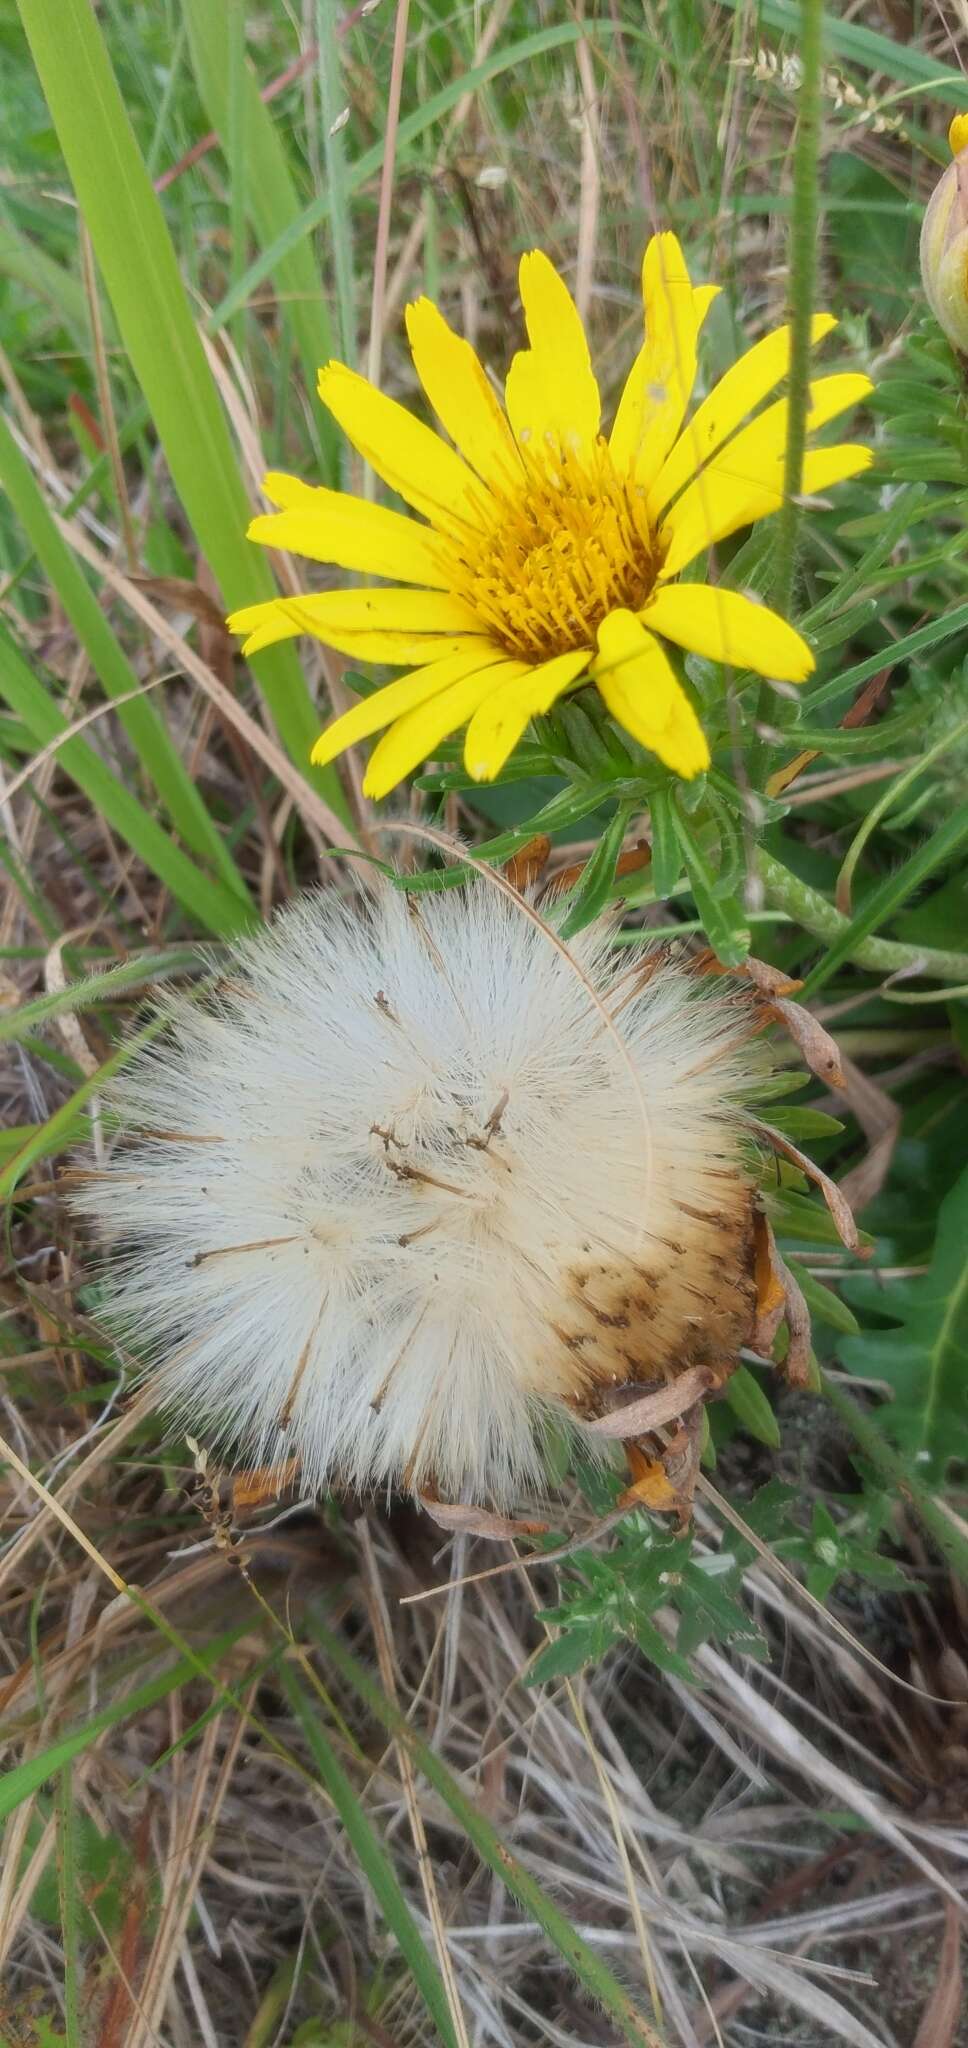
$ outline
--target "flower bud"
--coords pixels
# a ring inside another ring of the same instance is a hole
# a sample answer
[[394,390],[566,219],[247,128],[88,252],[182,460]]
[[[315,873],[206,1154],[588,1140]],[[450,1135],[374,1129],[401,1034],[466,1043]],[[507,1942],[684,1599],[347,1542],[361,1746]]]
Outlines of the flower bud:
[[954,159],[936,187],[927,206],[920,241],[920,262],[924,290],[934,315],[953,346],[963,355],[968,355],[968,115],[961,114],[952,121],[948,136]]

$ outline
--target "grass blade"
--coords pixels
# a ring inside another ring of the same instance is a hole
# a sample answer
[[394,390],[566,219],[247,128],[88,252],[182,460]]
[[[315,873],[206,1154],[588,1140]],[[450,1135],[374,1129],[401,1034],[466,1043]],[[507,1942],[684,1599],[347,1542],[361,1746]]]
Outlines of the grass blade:
[[166,952],[151,954],[96,972],[65,988],[31,1000],[0,1016],[0,1042],[21,1040],[39,1024],[65,1013],[73,1013],[112,999],[116,996],[198,966],[200,953],[194,949],[179,947]]
[[[243,61],[236,79],[240,102],[235,123],[232,117],[230,38],[244,33],[243,22],[232,17],[241,11],[225,6],[225,0],[182,0],[195,78],[210,120],[222,142],[233,182],[242,181],[244,204],[261,247],[270,249],[285,239],[300,210],[284,147],[248,64]],[[272,268],[282,316],[291,326],[307,390],[314,392],[318,369],[333,353],[332,329],[311,242],[303,236],[284,251]],[[338,436],[328,414],[321,415],[321,438],[326,446],[326,480],[335,480]],[[244,166],[232,143],[244,142]]]
[[[244,538],[250,510],[226,422],[190,308],[160,205],[146,171],[90,0],[19,0],[21,17],[56,131],[134,373],[143,391],[179,497],[229,609],[276,594],[267,562]],[[258,657],[253,666],[276,726],[294,761],[305,763],[320,723],[294,651],[288,644]],[[348,817],[339,780],[331,769],[306,773],[336,811]]]
[[[582,39],[582,27],[572,21],[551,26],[491,52],[480,64],[458,73],[454,80],[400,122],[397,134],[397,162],[402,164],[404,150],[456,106],[459,101],[505,71],[527,63],[552,49],[575,44]],[[303,210],[281,238],[262,253],[215,310],[211,318],[216,329],[224,325],[252,295],[258,286],[273,274],[282,256],[331,215],[332,195],[324,189]],[[346,168],[345,198],[358,191],[383,168],[384,144],[382,139]]]
[[80,1980],[80,1910],[76,1820],[71,1768],[68,1762],[59,1774],[57,1788],[57,1865],[61,1934],[64,1956],[64,1997],[65,2041],[68,2048],[81,2048],[79,2000]]
[[283,1664],[280,1674],[283,1690],[300,1723],[321,1780],[340,1817],[353,1851],[370,1885],[388,1927],[408,1965],[441,2039],[451,2048],[455,2048],[455,2038],[442,1979],[403,1894],[393,1868],[321,1724],[315,1703],[309,1698],[290,1666]]
[[8,1771],[0,1781],[0,1822],[56,1773],[63,1770],[74,1758],[90,1748],[100,1735],[121,1722],[146,1711],[198,1676],[201,1668],[207,1675],[225,1651],[239,1641],[251,1624],[243,1621],[217,1637],[189,1659],[182,1660],[92,1716],[78,1728],[57,1740],[48,1748]]
[[[223,938],[236,934],[256,923],[256,912],[219,878],[203,874],[83,739],[78,736],[66,740],[57,755],[59,764],[83,790],[97,810],[203,927]],[[69,724],[41,680],[32,673],[10,636],[0,626],[0,695],[23,721],[39,746],[44,746],[69,730]]]
[[[968,107],[968,88],[963,74],[917,47],[913,40],[897,41],[863,25],[828,15],[824,30],[826,47],[830,52],[879,74],[931,88],[932,97],[940,103],[959,110]],[[759,0],[758,22],[782,33],[790,34],[799,40],[802,30],[801,9],[795,0]],[[743,0],[723,0],[726,6],[739,9]]]
[[174,826],[189,847],[213,866],[244,903],[248,901],[244,883],[154,705],[131,695],[140,685],[93,592],[56,525],[31,470],[0,411],[0,486],[7,492],[19,520],[107,694],[117,698],[130,696],[117,713]]
[[567,1962],[587,1992],[613,2019],[625,2039],[639,2048],[663,2048],[661,2038],[634,2005],[627,1992],[568,1919],[514,1855],[460,1785],[445,1763],[419,1736],[407,1718],[319,1618],[312,1617],[312,1628],[322,1650],[386,1730],[409,1750],[415,1764],[449,1808],[480,1857],[523,1908],[526,1914],[539,1922],[552,1945]]

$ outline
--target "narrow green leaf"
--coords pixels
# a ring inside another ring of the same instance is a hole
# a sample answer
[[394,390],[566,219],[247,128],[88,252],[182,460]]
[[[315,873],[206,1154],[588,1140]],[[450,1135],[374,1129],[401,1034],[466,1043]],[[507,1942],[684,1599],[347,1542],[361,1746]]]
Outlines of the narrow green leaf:
[[199,965],[199,949],[182,947],[161,953],[149,954],[88,976],[59,991],[25,1002],[15,1009],[0,1015],[0,1042],[23,1039],[39,1023],[48,1021],[54,1016],[83,1010]]
[[338,28],[342,20],[342,0],[316,0],[317,68],[326,181],[330,202],[329,235],[336,285],[341,359],[352,364],[356,355],[357,320],[356,315],[356,279],[352,211],[346,185],[347,153],[341,118],[349,95],[344,89]]
[[819,708],[850,694],[886,666],[892,667],[965,631],[968,626],[968,602],[964,602],[898,640],[887,643],[885,648],[809,691],[803,693],[802,701],[808,716]]
[[361,1869],[371,1887],[380,1910],[410,1970],[432,2020],[447,2048],[456,2048],[456,2039],[444,1986],[435,1960],[425,1943],[389,1860],[322,1725],[317,1704],[310,1698],[290,1664],[283,1664],[280,1674],[283,1690],[299,1721],[321,1781],[334,1804]]
[[614,882],[616,865],[633,807],[630,802],[618,805],[574,888],[568,913],[560,929],[561,938],[567,940],[593,921],[607,901]]
[[[826,1113],[807,1106],[789,1105],[782,1104],[770,1110],[770,1122],[778,1130],[797,1142],[804,1139],[839,1135],[844,1127],[842,1122]],[[784,1081],[789,1086],[788,1077],[783,1077]]]
[[687,821],[673,801],[672,820],[693,895],[710,945],[723,965],[740,965],[750,950],[751,935],[743,910],[735,896],[717,894],[717,880],[700,849]]
[[859,1334],[860,1326],[854,1313],[836,1292],[825,1284],[798,1259],[794,1264],[794,1271],[814,1321],[821,1322],[845,1334]]
[[651,876],[656,902],[662,902],[672,895],[682,871],[682,855],[674,820],[672,792],[664,789],[654,791],[650,799],[649,811],[652,837],[652,853]]
[[779,1448],[781,1438],[778,1423],[769,1399],[752,1372],[741,1364],[731,1374],[725,1386],[725,1399],[744,1428],[760,1442],[774,1448]]
[[60,1923],[64,1962],[64,2016],[66,2048],[81,2048],[80,2019],[80,1899],[76,1834],[77,1814],[73,1794],[72,1773],[69,1761],[59,1772],[57,1790],[57,1865]]
[[23,1177],[38,1160],[58,1153],[77,1141],[82,1127],[80,1117],[87,1103],[141,1046],[148,1043],[163,1027],[164,1018],[156,1018],[137,1034],[128,1039],[81,1084],[70,1097],[44,1123],[31,1127],[27,1140],[13,1155],[0,1173],[0,1201],[10,1197]]

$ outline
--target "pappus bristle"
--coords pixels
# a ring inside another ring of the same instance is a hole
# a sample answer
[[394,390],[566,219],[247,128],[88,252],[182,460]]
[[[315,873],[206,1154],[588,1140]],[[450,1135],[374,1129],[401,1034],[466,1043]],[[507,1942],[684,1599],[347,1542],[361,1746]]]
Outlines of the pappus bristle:
[[764,1056],[750,1041],[749,1003],[727,983],[697,977],[686,959],[615,948],[611,927],[597,925],[565,948],[512,897],[482,885],[411,899],[388,883],[356,908],[329,892],[305,898],[239,949],[214,995],[178,1001],[163,1032],[131,1061],[111,1089],[122,1130],[104,1176],[82,1183],[74,1202],[109,1241],[109,1320],[155,1376],[160,1400],[183,1428],[260,1467],[298,1456],[307,1492],[333,1483],[435,1490],[441,1498],[505,1504],[540,1486],[549,1425],[581,1430],[622,1387],[649,1385],[699,1361],[726,1368],[751,1327],[751,1188],[743,1146],[743,1097]]

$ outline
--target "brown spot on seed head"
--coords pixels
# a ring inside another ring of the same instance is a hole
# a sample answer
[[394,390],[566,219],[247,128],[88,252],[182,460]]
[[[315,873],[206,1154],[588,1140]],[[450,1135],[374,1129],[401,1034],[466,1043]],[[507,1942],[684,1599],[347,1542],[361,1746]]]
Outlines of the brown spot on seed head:
[[726,1380],[751,1333],[755,1316],[755,1285],[753,1275],[753,1187],[739,1171],[716,1170],[721,1183],[715,1210],[684,1213],[681,1243],[654,1237],[634,1258],[579,1259],[562,1274],[562,1309],[549,1333],[549,1350],[542,1362],[542,1383],[591,1420],[613,1392],[668,1383],[695,1365],[705,1366],[717,1388]]

